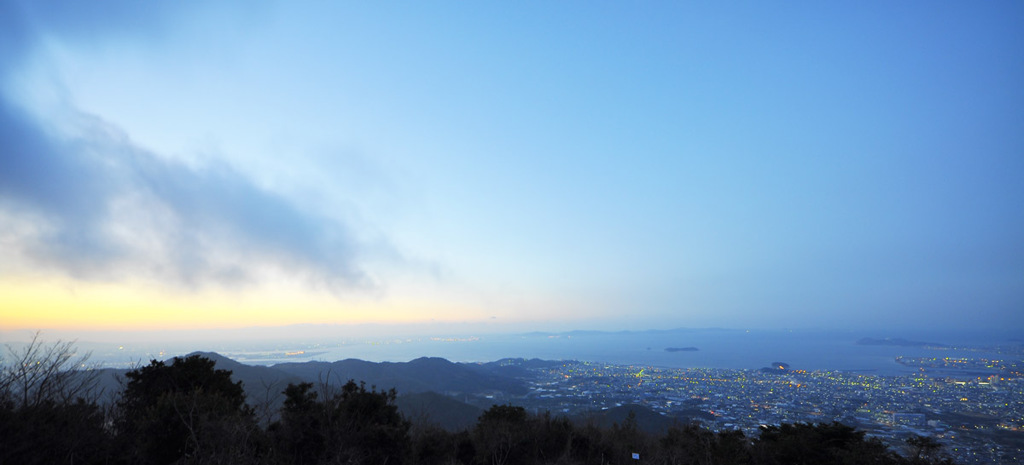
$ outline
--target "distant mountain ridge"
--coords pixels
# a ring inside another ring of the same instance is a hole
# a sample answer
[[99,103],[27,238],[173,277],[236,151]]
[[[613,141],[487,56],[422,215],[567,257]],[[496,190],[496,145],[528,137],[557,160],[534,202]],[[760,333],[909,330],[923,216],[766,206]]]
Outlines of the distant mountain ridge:
[[511,377],[503,376],[492,370],[481,369],[468,364],[457,364],[441,358],[423,357],[407,362],[370,362],[354,359],[349,359],[333,362],[293,362],[277,364],[269,367],[311,382],[326,382],[340,385],[350,379],[361,381],[381,389],[395,389],[401,394],[432,392],[455,394],[478,393],[494,391],[515,395],[521,395],[527,392],[526,383]]
[[[502,367],[498,361],[485,364],[454,363],[445,359],[424,357],[407,362],[372,362],[350,359],[333,362],[290,362],[267,366],[244,364],[217,353],[196,351],[184,356],[198,355],[214,360],[216,369],[231,370],[233,380],[242,382],[250,403],[268,402],[277,403],[282,401],[281,393],[288,384],[311,383],[318,387],[326,385],[339,387],[351,379],[382,390],[395,389],[400,396],[430,392],[450,395],[494,393],[498,398],[522,395],[528,391],[526,384],[521,378],[525,373],[516,366]],[[110,398],[123,388],[124,376],[128,369],[101,369],[100,386]],[[555,362],[532,361],[532,363],[561,363]],[[172,357],[164,363],[173,363]]]
[[[405,362],[370,362],[353,358],[332,362],[289,362],[270,366],[248,365],[214,352],[194,352],[184,356],[198,355],[214,360],[216,369],[231,370],[233,380],[241,381],[251,404],[266,403],[271,412],[278,411],[283,401],[282,391],[290,383],[310,382],[318,389],[325,384],[338,387],[351,379],[382,390],[395,389],[399,395],[396,402],[400,412],[408,418],[422,424],[434,424],[452,432],[473,427],[487,406],[505,402],[498,399],[525,395],[528,391],[526,381],[531,368],[554,368],[567,362],[536,359],[509,358],[485,363],[454,363],[442,358],[424,357]],[[626,405],[605,410],[596,410],[571,418],[578,424],[591,423],[607,427],[614,423],[621,424],[632,410],[641,429],[653,433],[662,433],[670,426],[705,413],[695,411],[681,417],[663,415],[638,405]],[[103,369],[109,386],[119,386],[118,382],[128,370]],[[497,394],[493,399],[487,393]]]

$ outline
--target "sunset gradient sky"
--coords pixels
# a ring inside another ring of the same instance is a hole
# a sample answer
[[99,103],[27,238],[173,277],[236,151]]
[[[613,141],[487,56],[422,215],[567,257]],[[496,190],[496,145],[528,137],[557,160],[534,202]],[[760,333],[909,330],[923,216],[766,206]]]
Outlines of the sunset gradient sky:
[[154,2],[0,1],[0,331],[50,329],[66,331],[227,328],[305,324],[402,323],[473,325],[498,330],[636,329],[676,327],[1024,329],[1024,2]]

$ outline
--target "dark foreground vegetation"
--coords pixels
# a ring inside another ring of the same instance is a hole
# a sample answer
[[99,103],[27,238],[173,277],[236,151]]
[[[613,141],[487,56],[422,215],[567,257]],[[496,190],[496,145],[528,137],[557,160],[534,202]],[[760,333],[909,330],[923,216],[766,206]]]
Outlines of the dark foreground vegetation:
[[127,373],[123,391],[110,403],[100,403],[94,378],[68,344],[43,345],[36,342],[20,353],[11,352],[0,374],[0,464],[574,464],[748,464],[752,465],[827,464],[951,464],[941,456],[937,442],[918,436],[907,441],[906,455],[899,455],[880,442],[844,424],[791,424],[763,427],[758,438],[735,431],[714,433],[698,424],[678,424],[659,436],[643,432],[632,415],[608,428],[545,414],[533,415],[517,405],[495,405],[483,413],[474,426],[454,433],[424,421],[414,424],[398,413],[395,390],[379,391],[351,381],[339,387],[303,383],[287,385],[282,406],[267,416],[248,403],[241,382],[232,382],[230,371],[216,369],[214,361],[196,354],[167,363],[155,361]]

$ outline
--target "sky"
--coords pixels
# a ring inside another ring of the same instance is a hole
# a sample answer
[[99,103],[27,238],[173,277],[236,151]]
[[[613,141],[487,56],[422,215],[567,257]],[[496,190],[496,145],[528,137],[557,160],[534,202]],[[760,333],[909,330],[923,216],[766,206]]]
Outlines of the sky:
[[1024,3],[1008,1],[978,2],[99,2],[1,0],[0,5],[0,331],[93,331],[210,330],[301,325],[466,328],[500,331],[636,330],[678,327],[1024,329],[1024,45]]

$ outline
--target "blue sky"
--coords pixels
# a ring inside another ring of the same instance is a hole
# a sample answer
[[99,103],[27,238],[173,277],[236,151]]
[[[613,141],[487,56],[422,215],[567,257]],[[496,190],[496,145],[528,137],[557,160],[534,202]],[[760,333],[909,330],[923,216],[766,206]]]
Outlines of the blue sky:
[[684,3],[568,2],[471,3],[259,2],[247,3],[7,2],[0,9],[0,212],[0,289],[5,329],[71,329],[206,328],[321,323],[467,324],[511,329],[639,329],[669,327],[875,328],[879,327],[1024,328],[1024,29],[1024,8],[1017,2]]

